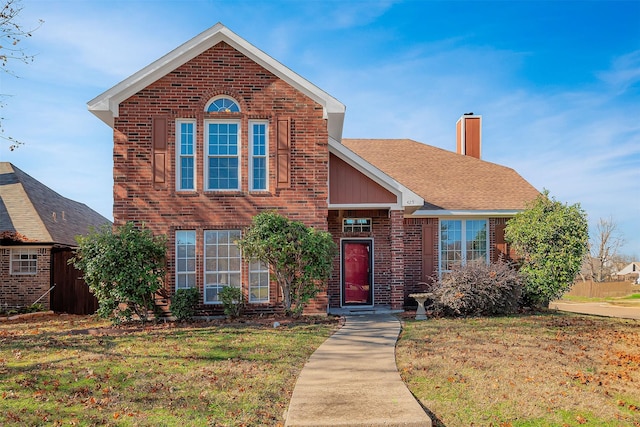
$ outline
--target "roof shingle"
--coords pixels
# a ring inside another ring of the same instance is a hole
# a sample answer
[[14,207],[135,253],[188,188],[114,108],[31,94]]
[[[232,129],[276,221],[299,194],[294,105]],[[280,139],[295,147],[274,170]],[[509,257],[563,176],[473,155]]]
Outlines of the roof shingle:
[[513,169],[471,157],[462,155],[408,139],[343,139],[342,143],[355,153],[419,195],[425,200],[424,210],[518,210],[525,209],[528,203],[536,198],[539,192]]
[[110,221],[84,204],[66,198],[57,193],[8,162],[0,162],[0,234],[18,236],[20,240],[31,242],[76,246],[75,236],[86,234],[91,226],[97,228]]

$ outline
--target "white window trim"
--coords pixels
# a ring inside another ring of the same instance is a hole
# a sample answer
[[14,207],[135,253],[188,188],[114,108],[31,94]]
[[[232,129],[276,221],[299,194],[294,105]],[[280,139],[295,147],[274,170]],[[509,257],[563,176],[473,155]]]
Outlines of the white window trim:
[[[203,186],[205,191],[210,192],[236,192],[241,190],[242,184],[242,132],[241,121],[236,119],[208,119],[204,121],[203,135],[204,137],[204,145],[203,149],[204,153],[203,158],[204,182]],[[208,125],[213,123],[222,124],[237,124],[238,128],[238,152],[236,156],[238,159],[238,187],[233,189],[217,189],[209,188],[209,169],[208,165],[209,155],[209,136]]]
[[453,218],[439,218],[438,225],[438,270],[440,275],[452,271],[443,269],[442,244],[442,225],[443,221],[461,221],[461,264],[465,265],[467,261],[466,240],[466,221],[478,221],[483,220],[485,223],[487,236],[486,237],[486,248],[485,261],[488,265],[490,261],[490,257],[489,218],[480,218],[466,217],[464,218],[457,217]]
[[[248,125],[249,129],[248,134],[249,147],[248,151],[249,159],[249,169],[248,173],[249,183],[249,190],[256,192],[264,192],[269,191],[269,125],[268,120],[249,120]],[[253,151],[253,144],[254,140],[253,127],[254,124],[263,124],[265,127],[265,169],[266,167],[265,174],[266,174],[265,181],[265,188],[257,189],[253,187],[253,162],[255,157],[264,157],[262,156],[254,156]]]
[[[10,250],[9,257],[10,263],[9,267],[10,275],[19,276],[33,276],[37,275],[39,270],[38,267],[40,251],[43,248],[23,247],[12,247]],[[28,254],[35,254],[36,258],[35,259],[36,264],[35,267],[35,271],[21,272],[14,272],[14,262],[30,261],[28,260],[14,260],[14,253],[18,253],[20,254],[24,253]]]
[[[223,301],[207,301],[206,297],[207,281],[207,273],[216,273],[220,271],[207,271],[207,257],[206,240],[207,242],[206,234],[209,232],[229,232],[238,231],[242,236],[241,230],[225,229],[221,229],[217,230],[213,229],[211,230],[205,230],[203,236],[203,243],[202,241],[203,249],[203,290],[202,288],[203,294],[202,296],[204,305],[221,305]],[[239,275],[239,288],[242,289],[242,255],[240,252],[240,270],[238,271]],[[230,269],[225,272],[229,273]]]
[[[197,180],[198,175],[197,166],[197,121],[194,119],[177,119],[175,123],[176,169],[176,191],[181,192],[192,192],[196,191],[198,183]],[[185,189],[181,187],[182,170],[181,169],[181,158],[183,157],[181,154],[181,133],[180,126],[182,123],[191,124],[193,125],[193,155],[192,153],[194,167],[193,178],[194,182],[193,188],[189,189]]]
[[[349,217],[347,218],[343,218],[342,225],[342,232],[345,233],[356,232],[365,233],[369,233],[373,231],[372,228],[373,223],[371,218],[361,217]],[[359,223],[351,225],[345,223],[349,220],[362,221],[366,221],[366,223]],[[363,230],[362,227],[368,227],[370,230]],[[346,230],[346,227],[351,227],[353,230]],[[357,230],[354,228],[360,228]]]
[[234,102],[237,106],[239,110],[239,112],[231,112],[236,114],[243,111],[242,110],[240,104],[236,99],[230,96],[222,94],[223,95],[218,95],[210,99],[205,105],[204,112],[210,114],[221,113],[219,112],[209,112],[208,110],[211,105],[215,102],[220,99],[228,99]]
[[[193,259],[195,260],[197,265],[197,243],[198,243],[197,234],[195,230],[176,230],[174,235],[175,243],[175,290],[182,289],[187,289],[185,288],[179,288],[178,285],[179,281],[178,279],[180,275],[184,275],[193,274],[197,281],[196,273],[197,269],[195,264],[193,270],[189,271],[179,272],[178,269],[178,243],[177,234],[180,232],[193,232],[196,252]],[[194,279],[194,287],[197,287],[197,282],[196,284]]]

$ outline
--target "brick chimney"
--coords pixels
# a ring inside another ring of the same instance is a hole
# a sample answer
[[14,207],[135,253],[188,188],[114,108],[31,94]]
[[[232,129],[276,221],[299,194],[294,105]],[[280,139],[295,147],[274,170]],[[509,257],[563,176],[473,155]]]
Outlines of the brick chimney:
[[457,153],[481,159],[481,120],[482,116],[471,113],[466,113],[457,121],[456,125]]

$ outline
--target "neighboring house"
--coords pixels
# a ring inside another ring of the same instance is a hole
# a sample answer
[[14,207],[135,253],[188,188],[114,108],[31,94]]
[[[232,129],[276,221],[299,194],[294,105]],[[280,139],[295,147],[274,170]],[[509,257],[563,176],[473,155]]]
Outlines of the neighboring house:
[[0,309],[30,306],[41,297],[40,302],[45,308],[77,314],[86,314],[94,311],[97,307],[95,300],[82,280],[79,272],[67,264],[67,260],[72,256],[71,251],[76,245],[75,236],[88,233],[90,227],[98,227],[111,222],[85,205],[63,197],[8,162],[0,162]]
[[634,281],[638,284],[640,284],[640,262],[632,262],[617,272],[617,276],[623,278],[623,280],[630,280]]
[[155,232],[169,236],[167,290],[196,286],[202,293],[202,309],[212,313],[221,312],[219,292],[224,285],[241,286],[252,311],[271,311],[280,307],[281,297],[265,266],[242,258],[235,241],[259,211],[276,210],[290,218],[332,233],[340,249],[326,293],[316,299],[310,310],[399,308],[415,302],[407,295],[421,289],[421,284],[457,264],[472,261],[488,262],[509,253],[503,234],[506,220],[524,208],[540,193],[511,169],[481,160],[481,116],[464,114],[457,123],[458,154],[409,140],[342,139],[345,105],[224,27],[219,23],[87,103],[90,111],[114,129],[114,219],[117,226],[129,221],[143,222]]

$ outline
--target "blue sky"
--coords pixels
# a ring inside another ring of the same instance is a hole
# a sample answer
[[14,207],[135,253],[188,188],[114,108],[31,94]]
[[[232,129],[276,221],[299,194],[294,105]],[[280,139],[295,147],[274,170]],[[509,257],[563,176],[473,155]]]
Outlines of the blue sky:
[[514,168],[539,190],[546,188],[558,201],[582,204],[592,226],[601,218],[613,218],[626,241],[622,251],[640,260],[640,1],[211,1],[23,0],[19,22],[26,28],[36,27],[39,18],[46,22],[21,46],[36,56],[33,64],[9,64],[16,77],[0,74],[0,93],[9,95],[2,110],[4,133],[26,143],[13,153],[0,142],[0,161],[9,161],[66,197],[83,202],[111,219],[112,215],[112,130],[86,110],[86,102],[201,32],[219,22],[346,104],[344,137],[407,138],[455,151],[455,122],[466,111],[483,115],[483,159]]

